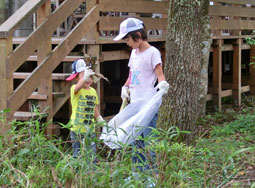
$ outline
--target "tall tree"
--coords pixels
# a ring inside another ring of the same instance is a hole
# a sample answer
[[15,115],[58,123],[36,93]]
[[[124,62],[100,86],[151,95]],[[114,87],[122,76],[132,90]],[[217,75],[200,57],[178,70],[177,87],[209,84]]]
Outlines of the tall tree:
[[169,0],[168,26],[166,44],[166,60],[164,68],[164,72],[167,80],[171,86],[168,93],[164,98],[158,124],[162,126],[177,126],[181,130],[191,131],[191,133],[184,136],[186,143],[190,143],[193,138],[198,117],[205,112],[208,78],[207,74],[211,40],[210,41],[208,7],[209,9],[209,0]]

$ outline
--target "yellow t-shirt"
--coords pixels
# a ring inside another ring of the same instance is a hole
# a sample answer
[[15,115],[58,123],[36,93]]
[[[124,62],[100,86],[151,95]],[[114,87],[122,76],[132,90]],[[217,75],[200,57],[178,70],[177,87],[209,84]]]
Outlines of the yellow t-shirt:
[[95,121],[94,123],[95,116],[95,105],[99,104],[98,99],[98,97],[95,89],[91,87],[88,89],[80,89],[80,90],[75,96],[74,91],[75,85],[73,85],[70,92],[71,98],[72,113],[71,116],[71,126],[72,124],[71,131],[72,131],[76,133],[83,133],[87,132],[87,129],[93,130],[91,131],[95,131]]

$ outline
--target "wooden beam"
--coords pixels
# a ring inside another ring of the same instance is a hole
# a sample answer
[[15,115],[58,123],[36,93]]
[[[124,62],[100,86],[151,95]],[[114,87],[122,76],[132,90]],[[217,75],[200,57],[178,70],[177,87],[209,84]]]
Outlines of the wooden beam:
[[[11,76],[11,78],[7,78],[6,73],[7,67],[6,62],[6,58],[11,52],[13,48],[12,45],[12,36],[7,37],[9,38],[4,39],[0,38],[0,81],[1,79],[0,86],[1,89],[0,94],[0,110],[4,110],[8,108],[8,98],[12,92],[13,90],[13,80]],[[10,129],[11,124],[10,124],[7,122],[0,121],[0,135],[3,135],[6,131]],[[7,121],[11,119],[12,119],[12,114],[4,114],[2,115],[7,116]]]
[[102,62],[107,61],[111,61],[118,60],[129,59],[130,53],[128,51],[124,50],[119,50],[117,51],[107,51],[101,52],[101,57],[100,61]]
[[[99,30],[108,31],[115,30],[119,30],[119,26],[121,22],[125,19],[127,18],[125,17],[102,17],[101,15],[99,23]],[[144,23],[146,25],[146,29],[149,30],[166,30],[167,28],[167,18],[149,18],[139,17]]]
[[[64,80],[70,76],[72,74],[68,73],[52,73],[52,80]],[[28,72],[16,72],[14,73],[13,74],[13,78],[16,79],[26,79],[30,76],[31,76],[32,73]]]
[[236,44],[233,45],[233,96],[235,100],[235,104],[239,106],[241,105],[241,45],[242,41],[241,39],[237,39]]
[[236,30],[234,29],[247,30],[251,30],[255,29],[255,20],[229,20],[211,19],[210,22],[211,29],[215,30],[216,29],[231,29]]
[[64,39],[63,42],[58,45],[48,57],[44,59],[44,60],[33,72],[26,80],[22,82],[20,86],[14,91],[12,95],[8,98],[9,106],[12,107],[12,110],[16,111],[24,102],[38,86],[41,80],[48,76],[57,66],[62,60],[75,46],[80,40],[90,29],[96,25],[99,20],[99,10],[97,5],[90,11],[86,15],[76,26]]
[[[61,61],[64,62],[73,62],[77,59],[80,59],[85,57],[83,56],[67,56]],[[38,59],[36,55],[31,55],[33,56],[28,56],[30,57],[26,60],[29,61],[38,61]]]
[[36,9],[42,5],[46,0],[29,0],[25,3],[1,25],[0,26],[0,38],[6,38],[11,35],[11,34],[25,19],[33,13],[34,13]]
[[250,53],[250,91],[252,95],[255,95],[255,46],[253,46],[255,45],[251,46]]
[[[39,100],[38,103],[40,111],[41,112],[45,112],[48,114],[46,120],[48,123],[53,117],[53,101],[52,90],[53,92],[52,85],[52,74],[49,74],[48,76],[41,80],[41,81],[38,88],[38,94],[41,95],[46,95],[48,99],[44,100]],[[51,52],[52,51],[51,36],[47,36],[49,37],[44,38],[44,40],[38,47],[37,52],[37,56],[38,60],[37,65],[40,65],[43,61]],[[37,22],[38,26],[42,24],[50,14],[51,12],[51,0],[47,0],[44,5],[45,6],[40,7],[37,12]],[[46,130],[46,134],[48,135],[52,135],[51,129],[50,127],[54,124],[50,123]]]
[[[100,56],[101,50],[100,45],[88,45],[87,47],[87,51],[86,53],[92,57],[97,57],[97,59],[99,59],[101,55]],[[95,88],[97,92],[97,94],[99,98],[98,98],[100,103],[103,102],[103,87],[102,80],[99,80],[101,81],[96,84],[96,88]],[[101,68],[100,63],[99,61],[95,68],[95,72],[100,73],[101,73]],[[100,104],[99,106],[99,111],[100,109]]]
[[207,94],[206,99],[206,101],[210,101],[213,100],[213,95],[211,94]]
[[221,100],[221,96],[222,88],[221,84],[222,80],[222,53],[221,49],[223,41],[224,40],[215,40],[213,46],[213,100],[215,108],[219,110],[220,112],[222,103]]
[[239,7],[221,6],[210,6],[209,9],[209,15],[212,16],[224,16],[241,17],[255,17],[254,12],[254,8],[249,8]]
[[17,47],[11,55],[7,58],[8,64],[8,68],[9,76],[14,72],[15,72],[20,65],[24,62],[25,62],[28,57],[44,42],[44,40],[51,36],[52,34],[56,29],[66,18],[67,17],[72,14],[72,12],[84,1],[82,0],[67,0],[62,3],[60,7],[49,16],[33,33],[28,37],[26,41]]
[[248,85],[249,86],[245,86],[241,87],[241,93],[247,92],[250,91],[250,86]]
[[225,90],[221,92],[221,97],[223,97],[232,96],[233,94],[233,90],[231,89],[227,90]]
[[254,5],[255,5],[255,4],[254,0],[212,0],[210,1],[217,2],[225,3],[232,4],[247,5],[247,4]]
[[135,0],[99,0],[100,10],[100,11],[111,12],[122,12],[141,13],[158,13],[167,14],[168,12],[168,2],[159,2],[153,1]]
[[[86,38],[92,40],[96,40],[96,42],[99,38],[98,26],[98,22],[90,31],[90,32],[85,35]],[[98,4],[98,0],[86,0],[86,12],[89,12],[92,8]]]
[[[13,44],[21,44],[25,42],[27,38],[28,37],[14,37],[13,40]],[[94,44],[96,43],[95,40],[89,40],[86,38],[82,38],[79,42],[78,44]],[[52,40],[52,44],[60,44],[63,40],[65,38],[61,37],[53,37],[51,38]]]

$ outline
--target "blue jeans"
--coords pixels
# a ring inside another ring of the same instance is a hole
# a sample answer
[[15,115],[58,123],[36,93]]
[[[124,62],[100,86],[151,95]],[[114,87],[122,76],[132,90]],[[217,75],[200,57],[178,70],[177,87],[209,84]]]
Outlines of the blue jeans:
[[86,156],[86,160],[89,165],[91,163],[91,159],[95,159],[93,161],[93,163],[95,163],[96,151],[96,145],[94,141],[93,140],[95,137],[95,133],[91,134],[85,134],[87,133],[81,134],[76,134],[75,132],[71,132],[71,137],[73,153],[73,157],[76,158],[81,155],[81,145],[83,150],[83,152]]
[[[156,159],[156,155],[154,151],[149,151],[149,153],[145,153],[145,151],[144,149],[149,142],[145,142],[144,140],[136,140],[136,141],[132,143],[133,150],[136,149],[136,151],[132,156],[132,160],[133,164],[136,163],[138,163],[137,169],[142,172],[152,169],[150,170],[154,170],[150,167],[155,168]],[[145,130],[144,130],[142,134],[141,133],[142,138],[144,138],[150,135],[151,135],[152,128],[156,128],[156,127],[157,122],[158,116],[157,112]]]

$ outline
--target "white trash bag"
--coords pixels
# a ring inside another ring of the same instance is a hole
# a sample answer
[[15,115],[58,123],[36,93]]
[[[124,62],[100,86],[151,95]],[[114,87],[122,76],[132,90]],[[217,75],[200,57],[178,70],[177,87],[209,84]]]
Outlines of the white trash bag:
[[112,149],[116,149],[121,148],[124,143],[128,145],[135,141],[138,137],[148,125],[152,119],[158,111],[161,105],[162,101],[162,97],[165,92],[166,91],[160,90],[154,94],[149,100],[140,100],[127,105],[123,110],[116,115],[109,121],[107,126],[103,127],[103,129],[100,137],[104,142],[108,146]]

